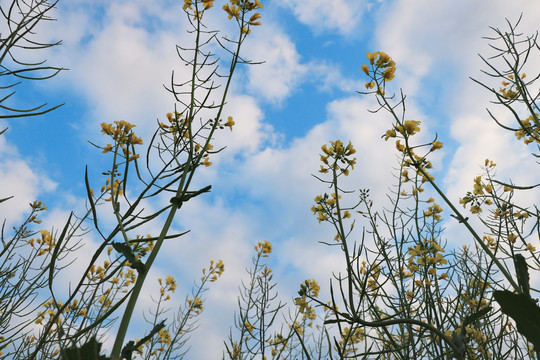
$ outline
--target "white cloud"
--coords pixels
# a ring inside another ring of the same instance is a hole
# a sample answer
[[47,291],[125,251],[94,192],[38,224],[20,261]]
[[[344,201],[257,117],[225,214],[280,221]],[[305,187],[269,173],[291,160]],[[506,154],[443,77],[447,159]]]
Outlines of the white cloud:
[[2,158],[2,162],[0,162],[0,188],[2,191],[0,198],[6,198],[12,196],[14,197],[0,204],[0,208],[3,208],[1,221],[6,220],[6,229],[10,229],[13,226],[18,226],[23,219],[23,214],[31,212],[28,204],[33,202],[38,196],[44,192],[55,191],[57,184],[46,175],[44,170],[37,166],[35,160],[22,158],[15,147],[6,140],[6,133],[0,136],[0,158]]
[[264,61],[264,63],[254,66],[250,66],[248,70],[249,80],[248,86],[251,91],[267,100],[279,103],[287,97],[304,82],[307,74],[307,69],[305,65],[301,63],[301,57],[298,53],[295,45],[291,40],[276,24],[269,22],[264,27],[258,28],[253,31],[253,37],[245,45],[244,57],[250,60],[257,61]]
[[223,121],[226,121],[228,116],[232,116],[235,123],[231,132],[229,128],[225,128],[218,132],[212,144],[216,149],[224,146],[228,147],[224,152],[215,158],[215,161],[228,160],[233,162],[235,154],[245,156],[258,150],[264,144],[268,141],[271,143],[275,142],[277,134],[274,134],[273,128],[268,124],[264,122],[264,115],[260,108],[253,97],[242,95],[231,94],[228,98],[227,103],[223,113]]
[[[477,1],[473,2],[462,0],[451,2],[414,1],[402,0],[385,4],[380,10],[377,16],[376,43],[380,48],[372,50],[386,52],[394,58],[397,64],[396,79],[402,83],[408,94],[412,94],[421,88],[420,82],[425,75],[435,76],[449,86],[456,82],[469,81],[467,76],[476,73],[482,64],[477,54],[485,52],[488,48],[487,43],[483,36],[493,36],[490,26],[506,28],[505,17],[514,23],[523,11],[524,17],[520,29],[528,33],[536,30],[533,24],[537,24],[539,19],[538,3],[523,1],[512,4],[500,1]],[[445,79],[444,74],[461,76],[459,78]]]
[[300,1],[290,0],[279,0],[278,4],[291,10],[301,23],[308,25],[314,31],[318,33],[326,31],[336,31],[342,34],[350,34],[356,27],[368,5],[368,1],[355,1],[337,0],[333,1],[317,0]]

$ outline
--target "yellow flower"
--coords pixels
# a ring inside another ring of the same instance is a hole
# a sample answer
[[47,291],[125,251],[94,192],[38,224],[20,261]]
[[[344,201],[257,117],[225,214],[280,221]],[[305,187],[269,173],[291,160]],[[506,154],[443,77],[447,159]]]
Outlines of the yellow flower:
[[304,313],[306,308],[310,307],[309,306],[307,303],[305,295],[303,296],[295,299],[295,305],[298,306],[299,306],[299,311],[300,313]]
[[103,148],[103,153],[106,153],[112,151],[112,145],[110,144],[106,144],[108,145]]
[[447,273],[443,273],[439,276],[438,280],[446,280],[448,278],[448,274]]
[[233,5],[230,8],[228,3],[223,6],[223,10],[225,10],[226,11],[228,15],[228,19],[230,20],[234,17],[238,20],[240,17],[240,8]]
[[206,10],[211,9],[209,8],[213,7],[213,4],[214,0],[203,0],[204,10]]
[[366,82],[365,85],[366,88],[369,89],[373,89],[375,87],[375,83],[373,82]]
[[430,150],[430,151],[434,151],[442,148],[443,147],[443,143],[438,141],[434,141],[432,144],[432,146]]
[[212,164],[213,163],[209,161],[209,157],[205,157],[207,158],[204,158],[204,160],[201,164],[207,167],[211,166]]
[[260,21],[255,21],[257,20],[261,17],[259,13],[255,13],[255,14],[251,16],[249,21],[249,25],[256,26],[257,26],[261,25]]
[[471,206],[470,211],[473,214],[477,214],[482,212],[482,211],[481,207],[474,205],[475,206]]
[[390,65],[391,59],[389,55],[383,52],[378,52],[374,55],[379,55],[379,57],[376,63],[376,65],[380,67],[384,67],[386,65]]
[[413,135],[418,132],[420,131],[420,129],[418,125],[421,123],[420,121],[408,120],[404,122],[403,126],[405,130],[409,135]]
[[130,144],[135,145],[142,145],[143,143],[142,139],[138,137],[133,134],[132,135],[130,139]]
[[320,286],[318,284],[316,280],[312,279],[308,280],[306,280],[305,283],[309,288],[311,291],[313,296],[316,297],[318,296],[320,290]]
[[385,141],[387,141],[389,138],[393,137],[392,138],[396,137],[396,131],[393,129],[389,129],[391,130],[387,130],[384,136]]
[[367,65],[363,64],[361,67],[362,71],[364,71],[366,74],[367,75],[369,76],[369,69]]
[[265,240],[264,242],[257,242],[259,243],[255,246],[255,250],[258,252],[258,256],[268,257],[267,253],[268,254],[270,254],[272,251],[272,246],[269,242]]
[[165,281],[166,285],[168,285],[170,290],[174,293],[177,286],[177,284],[175,280],[172,276],[167,276],[167,277]]
[[373,65],[378,55],[378,53],[371,53],[367,52],[366,55],[366,57],[370,60],[370,64]]
[[192,5],[192,0],[184,0],[184,2],[183,9],[186,10],[188,9],[193,10]]
[[108,135],[112,135],[114,133],[114,129],[112,124],[108,124],[104,122],[100,124],[102,128],[101,132]]
[[224,125],[224,126],[229,127],[232,132],[232,128],[234,124],[235,126],[235,122],[233,120],[232,116],[229,116],[227,121]]
[[403,182],[405,182],[409,181],[408,172],[408,170],[404,170],[401,174],[403,178]]
[[381,75],[384,81],[391,81],[395,76],[395,70],[397,70],[393,67],[391,67],[386,69],[385,69]]

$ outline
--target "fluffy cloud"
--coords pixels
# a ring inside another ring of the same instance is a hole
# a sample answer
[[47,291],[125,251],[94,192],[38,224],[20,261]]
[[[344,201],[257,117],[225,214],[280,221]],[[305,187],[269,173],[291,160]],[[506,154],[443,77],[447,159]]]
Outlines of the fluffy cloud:
[[38,196],[44,192],[54,191],[57,186],[37,164],[36,159],[23,159],[18,152],[15,146],[9,143],[6,139],[6,132],[0,138],[0,158],[3,160],[0,163],[0,188],[2,191],[0,198],[5,198],[13,196],[13,198],[0,204],[2,217],[0,220],[6,219],[6,229],[19,225],[18,223],[23,220],[23,214],[29,213],[30,209],[28,204],[33,202]]
[[342,34],[349,34],[354,31],[364,12],[368,5],[368,1],[354,1],[338,0],[330,2],[323,0],[298,1],[292,0],[279,0],[278,4],[291,10],[301,23],[306,24],[316,32],[331,31],[336,31]]
[[266,100],[278,103],[288,97],[304,81],[307,74],[307,70],[306,65],[301,64],[301,58],[296,49],[296,47],[289,36],[284,33],[275,23],[270,22],[263,27],[255,29],[253,38],[245,44],[245,58],[255,61],[264,61],[264,63],[255,66],[251,66],[248,71],[248,88],[252,91]]

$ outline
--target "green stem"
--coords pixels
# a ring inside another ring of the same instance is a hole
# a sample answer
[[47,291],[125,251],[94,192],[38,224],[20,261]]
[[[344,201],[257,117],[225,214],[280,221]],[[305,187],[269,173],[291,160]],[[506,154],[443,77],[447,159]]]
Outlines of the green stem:
[[171,225],[175,215],[177,208],[176,206],[172,206],[164,226],[156,243],[148,259],[145,264],[146,271],[139,273],[131,295],[124,312],[111,354],[111,359],[119,359],[120,353],[129,324],[142,287],[151,266],[155,259]]

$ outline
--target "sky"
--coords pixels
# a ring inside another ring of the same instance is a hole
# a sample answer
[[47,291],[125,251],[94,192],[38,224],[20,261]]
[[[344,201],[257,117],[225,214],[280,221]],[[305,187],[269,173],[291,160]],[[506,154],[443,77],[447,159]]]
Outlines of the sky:
[[[494,35],[490,27],[506,28],[505,17],[513,23],[523,14],[519,30],[532,35],[540,22],[540,4],[530,1],[470,0],[373,0],[263,0],[261,27],[254,28],[245,44],[244,57],[265,63],[238,69],[225,110],[235,118],[234,131],[218,134],[226,149],[213,159],[213,166],[199,170],[195,186],[212,184],[212,192],[189,202],[173,225],[178,229],[191,229],[190,234],[166,244],[150,279],[173,274],[179,282],[177,295],[180,302],[211,259],[222,259],[227,269],[221,279],[210,287],[198,330],[192,335],[190,358],[197,359],[220,356],[233,319],[240,278],[246,278],[256,242],[267,240],[274,246],[271,262],[281,300],[291,303],[302,280],[314,278],[326,289],[333,270],[342,268],[341,254],[319,243],[334,238],[329,225],[319,225],[310,210],[314,197],[327,189],[311,175],[318,172],[320,146],[333,140],[351,141],[357,150],[357,166],[346,182],[353,189],[368,188],[375,205],[384,206],[397,164],[395,145],[380,138],[392,123],[387,114],[367,112],[377,107],[374,97],[359,94],[367,80],[360,67],[367,62],[366,52],[385,51],[396,61],[397,71],[390,88],[398,94],[400,87],[407,96],[406,118],[423,121],[419,140],[430,142],[436,134],[445,147],[432,158],[434,173],[451,200],[456,201],[472,188],[472,179],[480,173],[485,157],[496,161],[500,180],[518,179],[528,185],[539,181],[529,149],[491,122],[486,107],[502,119],[509,119],[507,112],[490,104],[491,96],[469,77],[490,81],[480,73],[485,67],[477,54],[491,54],[487,41],[481,37]],[[49,208],[44,225],[61,227],[72,210],[82,213],[85,208],[84,172],[86,164],[93,182],[98,184],[107,159],[87,141],[105,144],[99,123],[123,120],[136,124],[135,133],[148,142],[157,122],[174,108],[173,98],[164,89],[174,69],[179,77],[186,73],[176,55],[175,45],[190,45],[180,1],[104,0],[75,0],[60,2],[53,16],[58,20],[47,24],[37,33],[45,39],[62,39],[62,46],[26,56],[47,59],[47,63],[70,69],[45,82],[25,84],[18,89],[16,104],[65,103],[62,107],[42,117],[0,121],[0,128],[10,127],[0,139],[0,196],[15,195],[0,207],[0,216],[12,227],[27,215],[29,201],[43,200]],[[445,236],[451,246],[459,246],[470,240],[454,221],[447,220]],[[217,29],[233,30],[218,2],[207,20]],[[138,311],[147,310],[152,302],[142,299]],[[160,224],[152,224],[147,232],[158,232]],[[98,238],[88,235],[89,249]],[[156,285],[147,286],[146,294],[156,290]],[[207,343],[217,344],[209,350]]]

